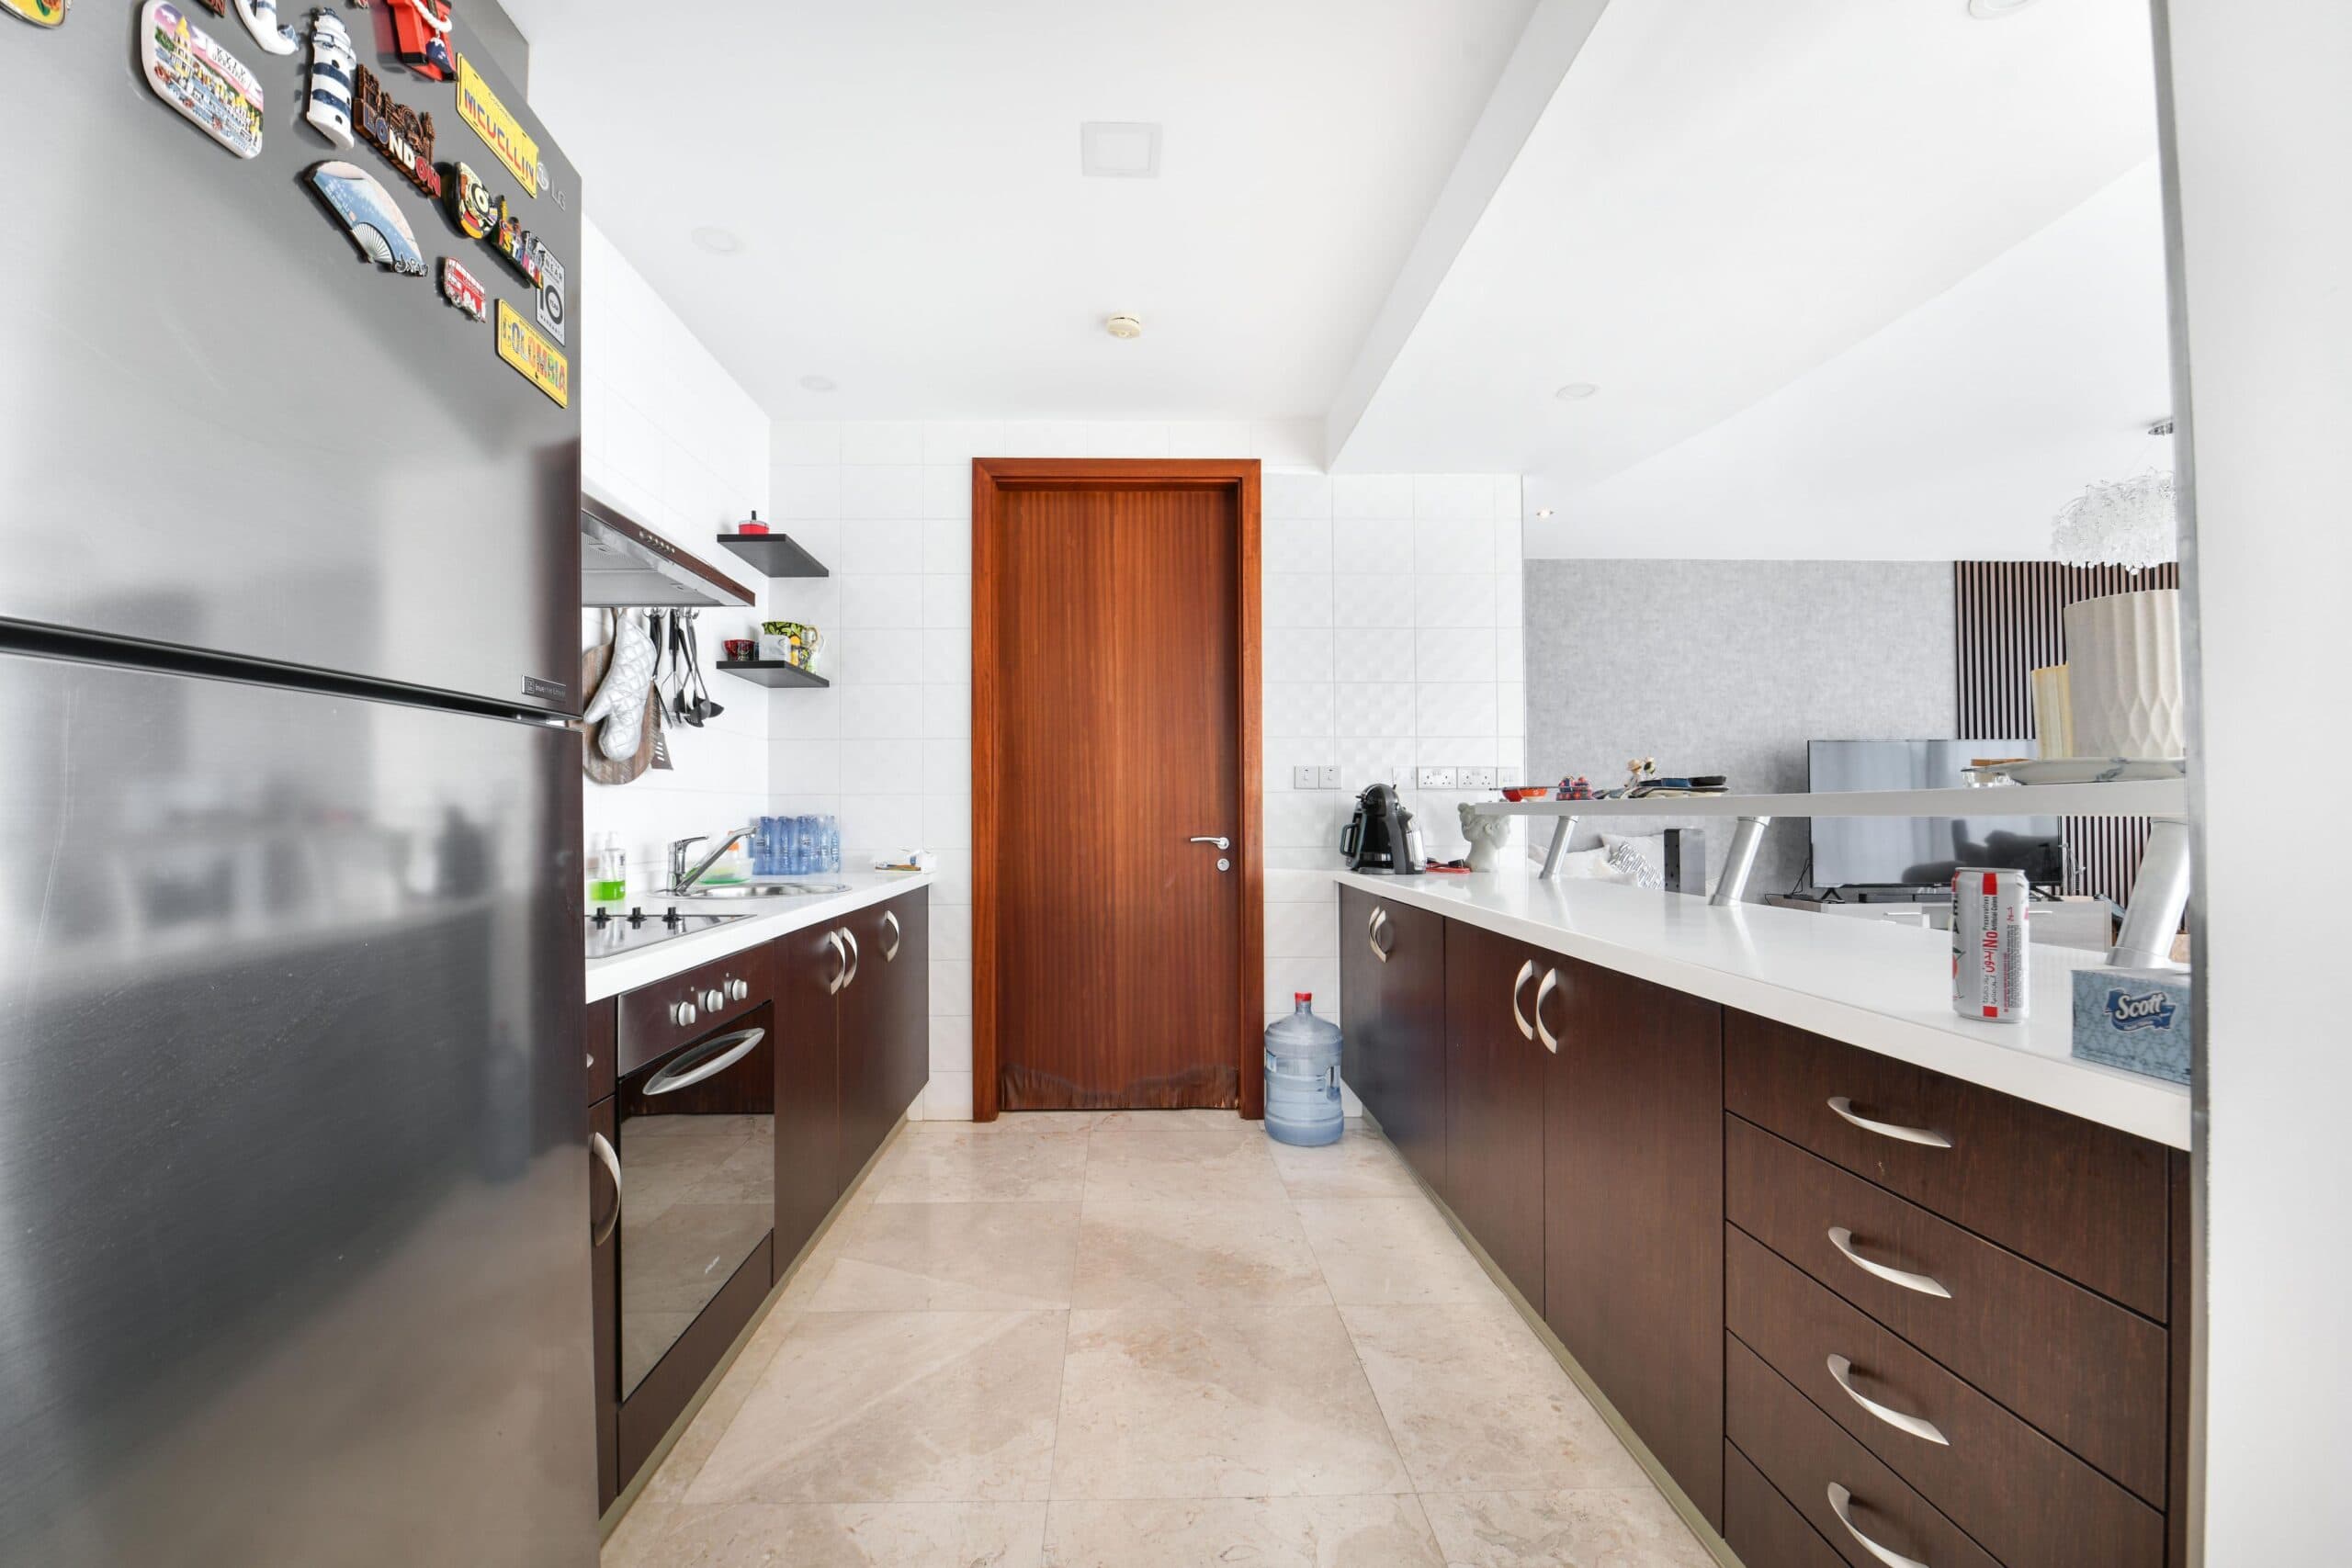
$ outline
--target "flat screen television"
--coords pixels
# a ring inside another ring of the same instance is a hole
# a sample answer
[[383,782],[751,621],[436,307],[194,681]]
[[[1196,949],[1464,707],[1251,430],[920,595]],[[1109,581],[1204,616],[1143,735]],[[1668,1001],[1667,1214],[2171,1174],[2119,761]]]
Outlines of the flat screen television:
[[[1810,882],[1817,888],[1948,885],[1954,868],[1963,865],[2022,870],[2035,885],[2051,886],[2062,882],[2064,866],[2059,818],[2054,816],[1977,818],[1812,818]],[[1976,758],[2036,756],[2034,741],[2013,739],[1937,740],[1814,740],[1809,743],[1810,788],[1814,793],[1965,787],[1965,769]]]

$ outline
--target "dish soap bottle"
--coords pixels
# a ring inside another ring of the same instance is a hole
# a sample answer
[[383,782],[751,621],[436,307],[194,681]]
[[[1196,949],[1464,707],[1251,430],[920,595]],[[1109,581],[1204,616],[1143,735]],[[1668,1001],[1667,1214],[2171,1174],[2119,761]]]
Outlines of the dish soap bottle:
[[616,832],[608,831],[591,857],[592,865],[589,896],[593,904],[618,904],[627,897],[626,857]]

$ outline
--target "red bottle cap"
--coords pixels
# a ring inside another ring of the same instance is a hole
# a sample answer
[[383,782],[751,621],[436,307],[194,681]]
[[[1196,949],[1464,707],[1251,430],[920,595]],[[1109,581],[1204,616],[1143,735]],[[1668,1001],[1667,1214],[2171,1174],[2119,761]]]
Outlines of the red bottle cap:
[[1306,991],[1300,991],[1294,994],[1294,1002],[1311,1002],[1313,993]]

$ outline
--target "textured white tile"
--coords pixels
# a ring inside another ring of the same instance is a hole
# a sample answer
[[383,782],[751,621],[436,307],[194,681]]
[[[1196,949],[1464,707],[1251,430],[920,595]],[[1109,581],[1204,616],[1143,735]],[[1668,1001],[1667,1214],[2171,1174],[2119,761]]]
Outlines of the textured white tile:
[[1416,524],[1414,557],[1417,570],[1422,574],[1492,572],[1496,566],[1492,546],[1493,523],[1483,518],[1472,520],[1426,521]]
[[1423,520],[1453,520],[1474,519],[1483,523],[1492,517],[1493,491],[1490,478],[1483,475],[1418,475],[1413,478],[1413,515]]
[[1413,481],[1411,476],[1340,475],[1333,478],[1333,512],[1336,518],[1410,518],[1413,514]]
[[973,964],[934,958],[931,966],[930,1011],[933,1016],[969,1016],[972,1011]]
[[1332,624],[1341,627],[1372,627],[1418,625],[1414,579],[1401,570],[1376,574],[1341,573],[1332,580]]
[[1335,570],[1361,574],[1385,570],[1406,570],[1411,566],[1416,547],[1417,525],[1410,518],[1342,519],[1333,525]]
[[840,734],[845,739],[921,738],[923,725],[923,688],[917,683],[856,687],[854,700],[843,700],[840,709]]
[[932,952],[934,959],[969,962],[973,954],[973,915],[969,907],[950,907],[934,908],[931,914],[931,933]]
[[1343,741],[1361,737],[1419,733],[1419,724],[1414,682],[1388,681],[1376,682],[1338,682],[1334,684],[1336,733]]
[[923,515],[923,470],[919,464],[864,467],[843,467],[841,470],[841,516],[844,519],[893,519],[920,521]]
[[1491,574],[1425,575],[1415,583],[1415,626],[1421,627],[1450,626],[1491,626],[1497,624],[1496,578]]
[[770,734],[775,739],[836,739],[842,734],[840,694],[838,689],[776,690],[770,694],[769,714]]
[[775,793],[836,793],[842,786],[841,742],[826,739],[772,740],[767,786]]
[[935,1015],[929,1020],[929,1057],[932,1072],[970,1074],[973,1066],[973,1021],[969,1015]]
[[1261,580],[1261,610],[1264,627],[1324,627],[1333,624],[1332,578],[1323,573],[1269,573]]
[[1334,733],[1332,686],[1327,682],[1269,683],[1264,687],[1261,722],[1264,735],[1304,738],[1329,737]]
[[922,662],[922,632],[911,628],[849,627],[833,634],[825,646],[834,683],[844,686],[915,682],[921,682]]
[[971,633],[967,627],[926,627],[922,633],[922,679],[928,683],[965,683],[969,682],[971,668]]
[[1497,678],[1503,682],[1522,682],[1524,678],[1524,640],[1521,627],[1498,627],[1496,635],[1497,649]]
[[922,793],[922,740],[913,736],[846,739],[839,744],[842,789],[917,795]]
[[922,461],[927,465],[965,464],[975,458],[1003,456],[1004,431],[1001,421],[933,421],[923,426]]
[[924,460],[924,429],[918,422],[851,421],[841,424],[841,461],[846,465],[919,465]]
[[926,794],[969,794],[971,785],[971,746],[968,738],[928,738],[923,741],[922,762],[923,787]]
[[[1362,729],[1342,733],[1340,742],[1338,763],[1341,770],[1343,798],[1374,783],[1392,783],[1408,788],[1416,761],[1416,740],[1411,737]],[[1409,707],[1385,716],[1399,726],[1411,716]],[[1410,686],[1402,689],[1409,696]]]
[[1414,762],[1416,767],[1498,766],[1498,740],[1490,735],[1462,735],[1432,734],[1419,739],[1414,744]]
[[1332,525],[1326,520],[1268,518],[1261,525],[1261,553],[1263,569],[1266,573],[1329,573],[1333,569]]
[[842,628],[917,629],[922,626],[923,580],[917,574],[848,575],[840,579],[842,597],[839,624]]
[[1293,1009],[1295,993],[1306,992],[1314,996],[1317,1011],[1327,1018],[1337,1018],[1340,995],[1340,966],[1338,958],[1283,957],[1266,954],[1264,1007],[1269,1017],[1287,1015]]
[[[839,465],[842,454],[842,428],[839,422],[826,421],[775,422],[769,434],[774,460],[779,465]],[[600,354],[608,355],[615,351],[611,345],[615,334],[606,333],[607,341],[599,344]],[[599,299],[599,310],[609,310],[609,302]]]
[[1333,632],[1325,628],[1275,627],[1262,632],[1261,655],[1264,680],[1269,683],[1300,682],[1329,682],[1333,671]]
[[967,574],[936,573],[925,575],[922,581],[922,625],[930,628],[968,628],[971,625],[971,579]]
[[1422,682],[1495,682],[1497,676],[1496,632],[1488,627],[1427,628],[1415,633],[1414,678]]
[[851,853],[920,842],[923,814],[923,798],[919,795],[882,794],[854,791],[843,795],[837,813],[845,857]]
[[1296,792],[1286,794],[1270,794],[1263,798],[1262,814],[1268,846],[1312,848],[1336,844],[1344,816],[1340,803],[1343,797],[1335,792]]
[[968,685],[927,684],[922,688],[922,733],[927,739],[968,738],[971,728],[971,693]]
[[1269,908],[1276,903],[1310,906],[1328,912],[1337,905],[1337,885],[1322,871],[1270,866],[1265,873],[1265,898]]
[[973,872],[971,852],[963,851],[941,851],[934,853],[934,882],[932,887],[932,900],[934,908],[944,906],[968,906],[972,903]]
[[1331,909],[1320,903],[1268,902],[1265,911],[1265,952],[1271,957],[1337,958],[1339,954],[1337,921]]
[[1298,473],[1269,471],[1262,476],[1261,510],[1265,518],[1303,518],[1329,520],[1333,513],[1331,480],[1321,473]]
[[927,519],[950,519],[968,522],[972,509],[972,470],[969,463],[927,464],[924,468],[922,514]]
[[1338,626],[1333,635],[1333,679],[1353,682],[1412,679],[1416,673],[1417,634],[1409,625],[1398,626],[1374,627],[1349,626]]
[[922,1097],[922,1118],[927,1121],[971,1121],[973,1100],[972,1075],[968,1072],[933,1072]]
[[922,841],[927,849],[968,849],[972,847],[972,803],[969,794],[936,794],[924,795],[923,804]]
[[1499,736],[1518,738],[1525,736],[1527,716],[1525,689],[1522,682],[1498,682],[1496,687],[1497,731]]
[[968,576],[971,569],[971,525],[967,518],[934,518],[922,524],[922,565],[928,573]]
[[842,532],[843,549],[837,569],[846,573],[845,581],[860,576],[882,576],[910,573],[920,562],[923,540],[923,524],[913,520],[845,520]]
[[784,520],[829,519],[841,515],[841,470],[838,465],[808,466],[787,465],[775,468],[772,482],[772,503],[775,517]]

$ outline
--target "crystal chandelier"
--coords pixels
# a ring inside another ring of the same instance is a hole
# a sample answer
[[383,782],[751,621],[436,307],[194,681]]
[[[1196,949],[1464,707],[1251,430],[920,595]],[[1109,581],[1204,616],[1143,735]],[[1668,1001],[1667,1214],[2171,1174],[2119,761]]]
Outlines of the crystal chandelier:
[[[2053,550],[2060,560],[2077,567],[2117,565],[2133,572],[2177,558],[2176,475],[2152,466],[2123,480],[2091,485],[2059,513],[2052,527]],[[2175,425],[2169,419],[2148,427],[2150,437],[2170,437]]]

